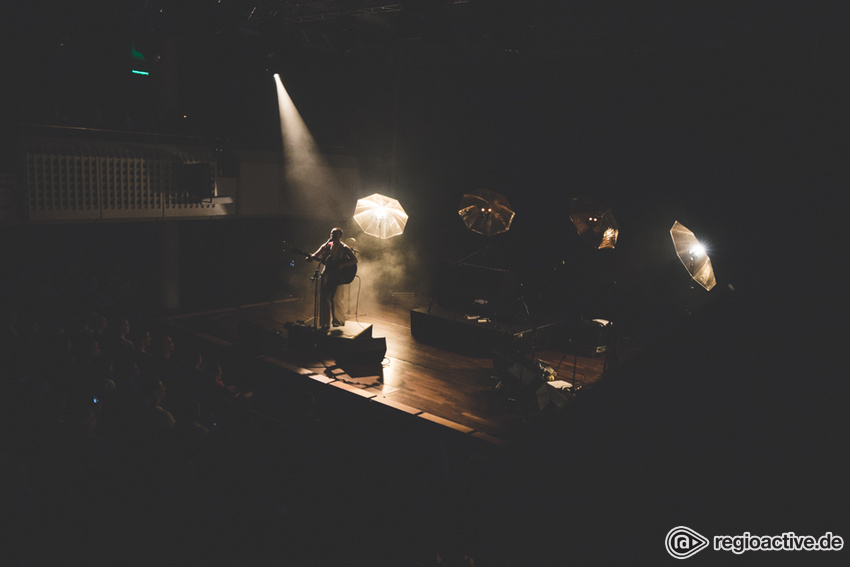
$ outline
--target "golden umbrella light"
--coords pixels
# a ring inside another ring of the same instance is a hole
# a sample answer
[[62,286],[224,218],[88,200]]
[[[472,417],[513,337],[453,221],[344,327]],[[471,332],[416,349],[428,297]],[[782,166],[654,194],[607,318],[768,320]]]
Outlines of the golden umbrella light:
[[579,235],[597,249],[611,249],[615,248],[619,232],[617,223],[611,211],[591,201],[585,199],[573,198],[570,207],[570,218]]
[[504,195],[486,189],[482,189],[469,194],[465,194],[461,200],[459,214],[466,226],[473,231],[488,236],[505,232],[509,229],[515,214]]
[[408,216],[398,200],[376,193],[368,197],[360,199],[357,202],[354,214],[354,219],[365,233],[383,239],[387,239],[402,234],[408,220]]
[[677,255],[692,278],[706,290],[710,290],[716,285],[716,281],[712,265],[703,245],[698,240],[692,232],[676,220],[670,231]]

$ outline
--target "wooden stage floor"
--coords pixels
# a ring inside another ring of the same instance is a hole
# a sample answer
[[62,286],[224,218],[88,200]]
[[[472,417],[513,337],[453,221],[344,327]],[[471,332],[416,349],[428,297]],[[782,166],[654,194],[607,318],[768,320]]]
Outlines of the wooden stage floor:
[[[362,313],[351,315],[345,327],[336,331],[350,336],[371,330],[372,337],[386,339],[386,353],[380,363],[344,367],[321,349],[293,348],[295,331],[312,331],[309,324],[313,311],[313,299],[294,298],[272,302],[171,316],[168,325],[226,349],[246,342],[246,334],[278,340],[282,348],[268,349],[255,356],[286,371],[281,373],[281,380],[295,373],[370,400],[496,444],[501,444],[520,438],[538,416],[535,411],[506,393],[495,376],[493,357],[486,354],[473,354],[437,347],[418,340],[411,334],[411,310],[429,306],[430,298],[411,296],[388,297],[375,306],[362,309]],[[550,366],[556,373],[556,379],[586,386],[598,380],[603,373],[604,357],[580,357],[560,349],[535,351],[533,359]],[[556,410],[554,403],[546,411],[566,412],[569,408]],[[293,329],[293,323],[308,322]]]

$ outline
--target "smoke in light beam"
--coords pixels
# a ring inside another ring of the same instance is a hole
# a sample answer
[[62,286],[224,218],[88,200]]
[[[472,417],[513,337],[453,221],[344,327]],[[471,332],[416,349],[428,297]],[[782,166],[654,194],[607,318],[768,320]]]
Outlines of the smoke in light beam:
[[277,91],[282,137],[287,189],[294,201],[295,208],[303,214],[320,218],[342,218],[347,215],[339,197],[341,192],[341,186],[330,168],[322,157],[315,141],[285,88],[278,74],[273,74]]

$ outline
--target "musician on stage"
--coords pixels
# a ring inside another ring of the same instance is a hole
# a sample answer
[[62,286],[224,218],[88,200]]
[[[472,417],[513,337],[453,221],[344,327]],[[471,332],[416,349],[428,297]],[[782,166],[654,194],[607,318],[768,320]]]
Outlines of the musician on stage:
[[342,285],[350,282],[353,277],[347,277],[356,270],[357,260],[354,250],[349,247],[341,241],[343,230],[337,227],[332,229],[329,240],[310,255],[310,259],[316,260],[325,264],[321,279],[320,294],[319,325],[324,330],[329,329],[331,323],[335,327],[344,326],[346,319],[345,295]]

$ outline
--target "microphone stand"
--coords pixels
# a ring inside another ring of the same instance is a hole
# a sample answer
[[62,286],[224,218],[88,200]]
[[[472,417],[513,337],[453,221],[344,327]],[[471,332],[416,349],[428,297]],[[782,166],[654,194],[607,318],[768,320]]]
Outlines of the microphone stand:
[[319,323],[320,305],[320,286],[321,276],[320,272],[321,264],[318,264],[313,276],[309,279],[314,282],[314,310],[313,325],[314,331],[318,331],[320,327]]
[[[320,309],[320,285],[321,277],[320,270],[322,266],[322,262],[317,260],[317,265],[313,275],[310,280],[314,282],[314,308],[313,327],[314,331],[319,331],[320,327],[319,321]],[[326,243],[322,245],[322,248],[332,241],[329,239]],[[308,256],[307,260],[316,259],[311,256]]]

